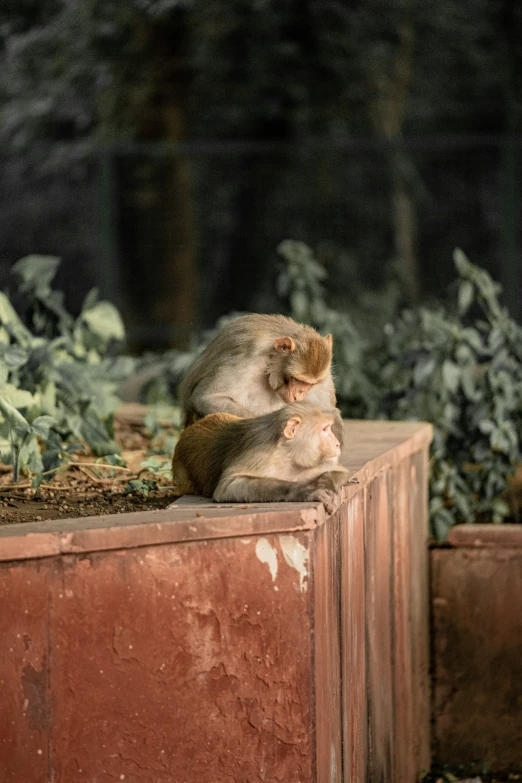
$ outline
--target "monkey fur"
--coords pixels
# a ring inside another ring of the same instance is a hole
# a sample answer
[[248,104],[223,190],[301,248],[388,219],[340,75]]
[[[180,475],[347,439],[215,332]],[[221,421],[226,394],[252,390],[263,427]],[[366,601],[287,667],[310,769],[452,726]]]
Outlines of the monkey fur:
[[336,396],[331,372],[332,350],[332,335],[323,337],[311,327],[299,324],[283,315],[251,314],[239,317],[226,325],[197,358],[188,370],[179,387],[179,396],[186,427],[209,413],[229,413],[243,418],[259,416],[281,408],[286,404],[306,399],[335,414],[334,431],[342,445],[343,428],[340,414],[336,407]]
[[343,486],[358,481],[350,478],[347,470],[338,464],[340,445],[332,430],[334,413],[325,411],[307,400],[289,404],[280,409],[259,417],[243,418],[225,413],[211,414],[191,425],[183,431],[176,446],[172,464],[173,480],[180,494],[198,494],[222,502],[319,501],[324,503],[328,513],[334,509],[334,494]]

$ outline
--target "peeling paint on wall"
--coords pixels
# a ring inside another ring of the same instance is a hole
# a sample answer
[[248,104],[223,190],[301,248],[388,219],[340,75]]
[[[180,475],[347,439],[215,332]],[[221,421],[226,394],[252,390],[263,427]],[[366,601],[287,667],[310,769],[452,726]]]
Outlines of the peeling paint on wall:
[[255,551],[256,555],[260,562],[265,563],[268,565],[273,580],[274,582],[277,576],[278,566],[277,551],[269,542],[266,538],[260,538],[256,544]]
[[301,592],[307,591],[308,573],[308,569],[309,551],[293,536],[279,536],[279,540],[284,559],[289,566],[297,570],[299,574]]

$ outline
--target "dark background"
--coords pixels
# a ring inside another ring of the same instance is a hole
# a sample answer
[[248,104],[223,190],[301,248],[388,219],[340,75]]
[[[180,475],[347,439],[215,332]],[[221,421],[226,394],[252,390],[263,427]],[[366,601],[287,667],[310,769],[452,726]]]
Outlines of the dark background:
[[58,282],[72,311],[78,310],[87,291],[95,285],[122,309],[132,350],[186,346],[191,336],[231,310],[277,310],[274,284],[278,243],[287,237],[309,242],[328,271],[331,300],[338,309],[353,309],[360,297],[396,281],[404,305],[442,296],[453,277],[452,250],[457,245],[504,284],[504,300],[515,317],[522,320],[521,214],[522,10],[519,3],[478,0],[367,0],[363,2],[212,0],[198,3],[178,0],[3,0],[0,17],[0,287],[9,285],[9,267],[25,253],[47,253],[63,257]]

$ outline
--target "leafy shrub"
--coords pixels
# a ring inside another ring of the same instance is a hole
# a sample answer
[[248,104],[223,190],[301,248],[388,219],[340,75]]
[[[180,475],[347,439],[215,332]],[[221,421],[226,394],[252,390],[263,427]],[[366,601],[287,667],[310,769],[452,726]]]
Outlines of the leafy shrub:
[[51,284],[59,264],[59,258],[44,256],[29,256],[14,264],[13,274],[26,306],[25,324],[5,293],[0,292],[0,454],[3,463],[14,464],[14,481],[18,479],[19,469],[26,469],[29,473],[43,474],[58,468],[80,444],[87,444],[97,456],[117,453],[119,449],[113,438],[112,416],[120,401],[116,393],[118,383],[132,371],[135,362],[116,353],[124,338],[124,327],[118,312],[110,303],[98,300],[96,291],[90,291],[79,315],[76,319],[65,309],[62,293],[52,289]]
[[508,478],[522,458],[520,440],[522,417],[522,330],[499,304],[500,288],[485,271],[471,264],[459,249],[453,256],[459,278],[450,295],[448,306],[424,307],[407,310],[383,328],[379,339],[371,341],[361,334],[346,314],[330,310],[326,303],[323,282],[326,276],[308,248],[300,243],[287,241],[279,247],[287,265],[279,280],[279,293],[287,298],[292,316],[333,334],[336,381],[340,404],[346,416],[430,421],[434,424],[430,484],[430,516],[433,534],[444,540],[451,525],[461,522],[501,522],[510,512],[504,498]]
[[[427,420],[435,426],[431,452],[430,513],[432,533],[442,541],[451,525],[464,522],[502,522],[510,512],[505,500],[508,478],[522,459],[520,440],[522,412],[522,330],[499,304],[500,288],[485,271],[471,264],[459,249],[453,254],[458,280],[449,290],[448,303],[405,310],[390,317],[389,286],[372,293],[374,329],[354,321],[354,316],[328,306],[325,270],[305,244],[288,240],[278,247],[285,263],[276,282],[282,308],[298,321],[309,323],[324,333],[332,332],[334,339],[335,382],[340,406],[346,417],[405,420]],[[173,352],[162,357],[149,357],[147,368],[156,367],[147,386],[150,401],[173,401],[181,374],[216,332],[210,332],[192,352]]]

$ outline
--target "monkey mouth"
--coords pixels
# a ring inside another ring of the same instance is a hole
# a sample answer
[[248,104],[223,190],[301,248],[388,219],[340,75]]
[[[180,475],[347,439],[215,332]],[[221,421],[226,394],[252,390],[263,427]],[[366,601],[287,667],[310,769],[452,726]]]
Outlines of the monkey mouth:
[[297,402],[305,399],[308,391],[311,387],[313,385],[302,381],[299,381],[293,378],[289,378],[279,387],[278,392],[281,398],[287,403]]
[[283,384],[277,391],[282,400],[286,403],[290,403],[295,401],[287,385]]

